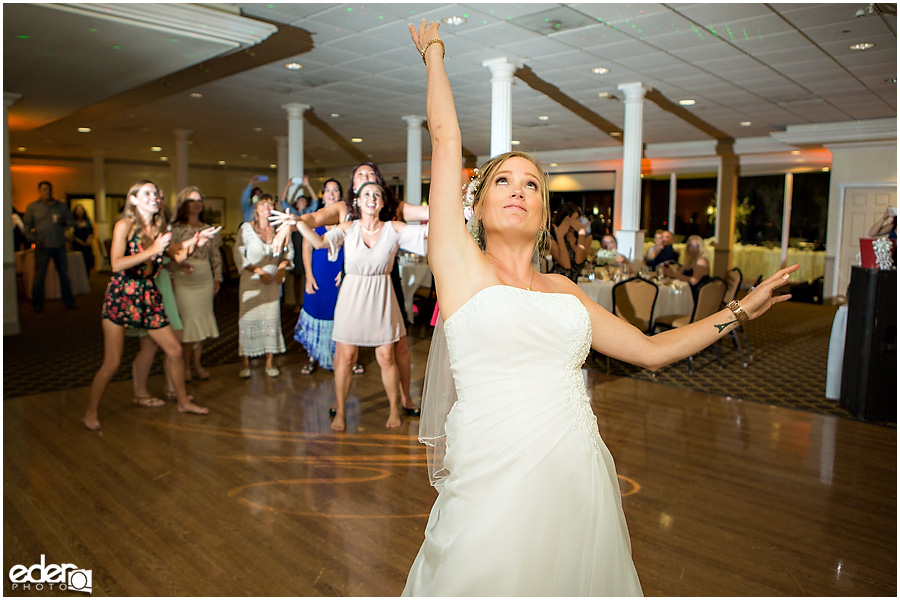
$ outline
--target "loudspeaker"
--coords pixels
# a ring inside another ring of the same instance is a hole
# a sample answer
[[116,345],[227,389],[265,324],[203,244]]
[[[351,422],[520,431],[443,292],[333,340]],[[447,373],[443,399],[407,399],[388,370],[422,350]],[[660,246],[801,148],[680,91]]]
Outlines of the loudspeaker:
[[846,335],[841,390],[841,406],[861,420],[897,422],[897,357],[896,334],[897,306],[897,272],[864,268],[853,266],[848,291],[847,331]]

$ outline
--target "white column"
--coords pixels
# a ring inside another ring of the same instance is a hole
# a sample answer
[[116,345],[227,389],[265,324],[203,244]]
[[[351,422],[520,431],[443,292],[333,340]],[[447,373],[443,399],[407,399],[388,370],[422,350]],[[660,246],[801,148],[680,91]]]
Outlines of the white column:
[[[304,112],[310,108],[310,105],[298,103],[289,103],[281,107],[287,112],[288,118],[288,172],[287,177],[301,177],[304,175],[303,138]],[[289,194],[293,194],[295,187],[293,185],[289,191]]]
[[[277,146],[277,193],[281,193],[287,183],[289,175],[288,147],[288,136],[273,136]],[[279,198],[279,201],[284,202],[284,198]]]
[[415,114],[402,117],[407,123],[407,169],[405,187],[405,201],[410,204],[421,204],[422,200],[421,194],[422,172],[422,126],[426,118]]
[[668,229],[674,233],[674,225],[676,214],[677,192],[677,175],[673,171],[670,175],[669,201],[668,220]]
[[483,61],[483,66],[490,68],[492,74],[491,135],[491,157],[510,151],[512,138],[511,125],[511,89],[513,78],[517,66],[505,57]]
[[785,174],[784,195],[784,205],[782,229],[781,252],[780,268],[785,268],[787,261],[787,252],[789,244],[790,230],[792,207],[793,173],[789,172]]
[[4,319],[3,328],[3,336],[20,334],[21,330],[18,312],[18,291],[15,266],[15,260],[12,231],[12,191],[10,161],[8,109],[17,99],[21,98],[21,94],[4,92],[3,139],[3,159],[4,173],[3,196],[4,225],[6,234],[1,237],[5,240],[3,247],[3,315]]
[[739,171],[739,157],[733,152],[733,140],[718,140],[716,151],[719,158],[719,165],[717,179],[717,204],[715,230],[716,234],[716,245],[713,264],[713,275],[723,277],[731,267],[732,253],[732,248],[734,240],[734,219]]
[[643,249],[644,231],[640,229],[640,211],[643,103],[646,90],[640,82],[619,84],[618,89],[625,94],[625,116],[622,177],[622,199],[621,230],[616,235],[620,251],[631,260],[642,259]]
[[106,197],[105,180],[105,157],[102,150],[95,149],[94,154],[94,166],[93,175],[95,206],[95,220],[94,224],[95,230],[94,240],[95,244],[95,255],[99,256],[99,246],[104,240],[112,237],[112,226],[110,219]]
[[175,136],[175,157],[172,163],[173,173],[173,189],[167,200],[167,204],[173,212],[177,210],[176,201],[176,196],[178,192],[189,185],[189,137],[192,131],[187,129],[176,129],[172,131]]

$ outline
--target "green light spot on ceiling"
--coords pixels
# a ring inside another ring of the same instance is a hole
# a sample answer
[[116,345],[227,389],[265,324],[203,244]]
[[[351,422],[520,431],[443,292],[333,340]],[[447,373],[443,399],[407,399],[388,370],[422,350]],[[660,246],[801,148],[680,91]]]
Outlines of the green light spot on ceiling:
[[637,29],[636,25],[634,24],[632,24],[631,27],[633,29]]
[[743,36],[744,34],[745,39],[750,40],[750,38],[747,32],[746,28],[742,28]]
[[97,32],[97,29],[96,28],[92,28],[88,30],[93,33],[93,32]]
[[112,47],[114,48],[112,49],[117,50],[121,48],[121,47],[117,45],[116,45]]
[[273,4],[270,4],[266,6],[271,9],[275,7],[274,6]]
[[347,12],[352,12],[352,7],[347,7]]
[[464,14],[462,15],[464,18],[468,18],[470,16],[466,13],[462,13]]
[[544,20],[545,22],[549,22],[549,18],[545,18]]
[[28,39],[31,37],[27,35],[19,35],[18,37],[21,39]]
[[487,22],[488,21],[484,20],[482,22],[483,25],[487,24]]
[[384,18],[384,16],[379,16],[378,18],[379,20],[383,20]]
[[733,34],[730,28],[726,28],[726,30],[731,40],[733,40],[735,39]]
[[178,41],[178,39],[173,38],[169,40],[171,43],[177,43]]

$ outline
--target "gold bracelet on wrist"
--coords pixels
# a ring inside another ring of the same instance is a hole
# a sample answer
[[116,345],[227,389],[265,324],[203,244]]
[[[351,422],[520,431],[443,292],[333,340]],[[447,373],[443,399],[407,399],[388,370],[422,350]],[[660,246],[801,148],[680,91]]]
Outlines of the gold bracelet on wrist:
[[734,315],[738,321],[741,325],[746,322],[750,320],[749,315],[744,311],[740,305],[737,300],[733,300],[727,304],[727,308],[732,311]]
[[445,55],[446,48],[444,43],[441,39],[435,38],[425,43],[421,52],[423,63],[427,65],[425,58],[425,54],[430,45],[436,43],[440,44],[442,48],[442,59]]

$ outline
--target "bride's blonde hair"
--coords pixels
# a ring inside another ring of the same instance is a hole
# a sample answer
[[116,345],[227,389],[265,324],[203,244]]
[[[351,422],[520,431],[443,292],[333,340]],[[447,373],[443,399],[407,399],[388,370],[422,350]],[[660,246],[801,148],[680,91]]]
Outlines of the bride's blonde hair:
[[473,235],[482,252],[485,248],[484,230],[482,221],[478,216],[478,208],[481,204],[487,189],[485,182],[489,182],[502,164],[507,160],[514,157],[526,159],[534,165],[539,174],[540,191],[542,198],[542,225],[536,237],[535,245],[541,253],[545,253],[549,246],[550,216],[548,179],[545,171],[538,161],[529,153],[520,151],[511,151],[495,156],[484,163],[476,170],[477,174],[473,180],[474,184],[472,206],[475,222],[472,228]]

